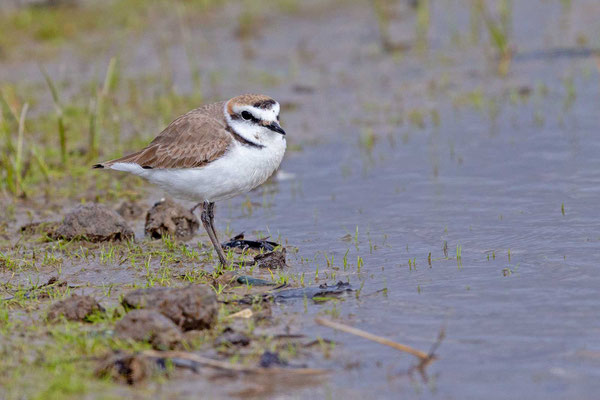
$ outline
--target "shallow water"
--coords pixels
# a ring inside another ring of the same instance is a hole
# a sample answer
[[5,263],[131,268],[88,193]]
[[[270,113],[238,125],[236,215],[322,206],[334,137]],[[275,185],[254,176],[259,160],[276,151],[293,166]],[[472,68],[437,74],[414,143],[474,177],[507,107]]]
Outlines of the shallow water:
[[[338,277],[362,288],[360,297],[349,296],[335,306],[344,322],[428,351],[443,326],[447,335],[438,352],[440,359],[427,369],[428,380],[403,375],[411,363],[407,355],[315,324],[312,318],[333,306],[316,305],[303,312],[303,304],[282,306],[281,313],[301,313],[300,329],[342,342],[333,357],[336,373],[318,391],[333,398],[394,397],[398,395],[443,398],[592,398],[600,388],[600,315],[598,259],[600,255],[600,156],[600,116],[600,83],[593,58],[524,58],[513,63],[507,86],[533,88],[529,99],[511,104],[506,93],[498,95],[499,114],[492,120],[485,110],[454,107],[450,99],[460,86],[434,99],[441,122],[437,127],[428,121],[424,129],[375,125],[377,139],[371,151],[359,145],[359,135],[328,129],[324,145],[307,147],[303,153],[289,155],[282,168],[296,178],[279,183],[268,208],[240,221],[232,206],[228,215],[236,231],[264,225],[299,249],[299,255],[315,262],[293,262],[292,270],[314,278],[315,267],[329,272],[324,253],[340,268],[346,250],[351,267],[337,271]],[[576,98],[572,104],[566,104],[564,77],[573,76]],[[482,85],[497,86],[499,81],[483,72],[473,80]],[[518,45],[526,48],[541,45],[538,37],[529,40],[525,31]],[[515,5],[516,27],[527,11]],[[358,228],[358,245],[341,239],[346,235],[354,236]],[[356,256],[364,257],[364,267],[357,273]],[[549,93],[541,97],[535,88],[545,84]],[[357,361],[358,366],[340,371],[338,366]],[[552,19],[552,11],[536,22],[543,24]],[[536,111],[544,119],[536,121]],[[364,67],[359,61],[355,71]],[[466,70],[478,69],[464,64]],[[387,293],[375,293],[387,287]]]
[[[526,393],[543,399],[550,395],[573,397],[591,395],[598,387],[598,335],[600,328],[597,267],[600,224],[597,200],[599,177],[592,172],[599,170],[597,124],[580,122],[576,139],[587,144],[574,149],[564,138],[569,132],[548,128],[539,133],[513,127],[499,128],[496,137],[485,136],[461,153],[465,161],[459,166],[447,156],[440,158],[439,176],[432,178],[430,160],[419,154],[427,146],[425,137],[390,150],[375,149],[375,158],[382,154],[385,160],[345,178],[336,163],[323,162],[330,154],[353,153],[342,145],[311,150],[286,162],[284,170],[298,174],[302,196],[292,196],[293,182],[281,184],[267,215],[260,215],[256,222],[267,224],[300,249],[300,256],[311,257],[316,252],[327,252],[338,267],[347,249],[353,265],[358,254],[366,261],[360,274],[351,266],[350,282],[359,287],[364,281],[363,293],[371,293],[387,286],[388,292],[363,299],[348,298],[338,307],[343,318],[364,329],[426,349],[433,343],[440,327],[445,326],[447,337],[439,351],[440,360],[429,368],[435,390],[446,397],[519,397]],[[400,372],[407,358],[366,342],[313,326],[309,318],[327,306],[316,306],[309,312],[303,328],[341,341],[361,364],[359,381],[344,372],[334,378],[334,394],[356,389],[390,395],[398,390],[412,392],[414,386],[405,380],[389,381],[388,373]],[[359,226],[359,249],[340,240],[348,231],[351,235]],[[455,257],[457,246],[461,246],[462,260],[444,259],[443,242],[447,242],[449,258]],[[293,266],[311,276],[315,264]],[[306,162],[319,172],[301,172]],[[326,270],[325,257],[318,257],[316,264]],[[409,268],[408,259],[416,259],[416,267]],[[369,252],[369,238],[378,249]],[[431,267],[426,260],[430,252],[433,259]],[[565,216],[561,212],[561,203],[565,203]]]
[[[319,251],[334,256],[334,265],[341,266],[344,254],[349,248],[350,282],[359,287],[364,281],[364,295],[387,287],[387,295],[379,294],[362,299],[350,296],[337,306],[343,317],[354,325],[426,350],[434,342],[440,328],[445,325],[447,337],[439,351],[440,359],[429,368],[432,388],[420,389],[452,398],[477,397],[499,398],[528,396],[589,397],[600,387],[595,379],[600,373],[598,336],[600,332],[598,260],[600,237],[600,216],[597,205],[600,163],[597,156],[600,143],[594,121],[579,121],[577,134],[551,126],[538,133],[527,128],[499,127],[496,137],[485,135],[462,152],[464,160],[459,166],[448,155],[440,157],[439,176],[432,177],[430,159],[421,155],[428,139],[422,136],[392,149],[375,148],[374,159],[382,155],[384,159],[345,178],[338,165],[348,158],[357,160],[356,147],[341,144],[314,148],[287,160],[283,170],[297,174],[297,180],[280,183],[269,210],[236,225],[266,224],[300,249],[299,255],[310,258]],[[330,388],[336,397],[357,390],[378,395],[391,395],[400,391],[414,394],[415,384],[405,379],[389,379],[406,368],[408,358],[375,344],[313,326],[312,317],[329,306],[313,306],[303,318],[302,328],[342,342],[344,358],[360,360],[358,371],[336,373]],[[323,255],[314,262],[293,265],[293,271],[304,271],[310,278],[317,263],[322,270],[328,269]],[[339,239],[348,233],[353,235],[358,225],[358,248]],[[362,272],[356,273],[356,255],[361,255],[365,261]],[[569,135],[576,135],[582,146],[569,145]],[[444,259],[443,243],[447,242],[449,259]],[[461,246],[461,262],[455,259],[457,246]],[[416,259],[416,267],[409,268],[408,259]],[[288,305],[281,312],[293,312],[295,308]],[[302,195],[294,195],[296,185],[300,186]],[[377,248],[370,253],[369,239]],[[429,252],[433,260],[430,267],[427,260]],[[561,212],[561,203],[565,203],[565,216]]]

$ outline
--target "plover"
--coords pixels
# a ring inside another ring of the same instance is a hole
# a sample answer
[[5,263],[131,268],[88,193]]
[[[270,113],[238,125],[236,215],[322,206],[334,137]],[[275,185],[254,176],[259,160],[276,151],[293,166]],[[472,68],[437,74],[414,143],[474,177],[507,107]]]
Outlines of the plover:
[[215,202],[248,192],[265,182],[280,165],[286,148],[285,132],[279,124],[280,104],[268,96],[252,94],[244,94],[225,101],[206,105],[188,112],[173,121],[144,149],[117,159],[97,164],[92,167],[129,172],[142,177],[159,186],[174,197],[199,202],[193,209],[202,206],[201,221],[216,251],[222,265],[227,265],[226,256],[218,240],[214,225],[214,208]]

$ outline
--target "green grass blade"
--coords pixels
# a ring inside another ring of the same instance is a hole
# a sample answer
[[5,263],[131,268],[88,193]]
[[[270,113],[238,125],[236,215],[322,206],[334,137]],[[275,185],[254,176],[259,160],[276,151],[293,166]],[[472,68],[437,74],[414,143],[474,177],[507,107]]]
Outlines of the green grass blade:
[[57,116],[57,128],[59,137],[60,153],[61,159],[61,163],[63,167],[67,165],[68,160],[66,130],[63,117],[63,112],[59,97],[58,91],[53,81],[43,66],[39,65],[40,70],[44,78],[51,93]]
[[29,107],[29,103],[24,103],[23,107],[22,107],[19,119],[18,132],[17,144],[14,169],[16,182],[17,190],[21,188],[22,172],[22,165],[23,161],[22,159],[24,136],[26,115]]

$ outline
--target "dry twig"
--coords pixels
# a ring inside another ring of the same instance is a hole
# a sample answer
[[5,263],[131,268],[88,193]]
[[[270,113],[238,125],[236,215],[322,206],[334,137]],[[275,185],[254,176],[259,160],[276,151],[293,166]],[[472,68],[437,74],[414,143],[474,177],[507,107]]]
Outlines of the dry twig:
[[443,332],[432,350],[429,354],[409,346],[398,343],[386,338],[337,322],[335,322],[318,317],[314,321],[321,325],[325,326],[348,333],[376,342],[396,349],[414,356],[420,360],[419,367],[421,369],[425,368],[428,364],[436,358],[434,352],[443,337]]

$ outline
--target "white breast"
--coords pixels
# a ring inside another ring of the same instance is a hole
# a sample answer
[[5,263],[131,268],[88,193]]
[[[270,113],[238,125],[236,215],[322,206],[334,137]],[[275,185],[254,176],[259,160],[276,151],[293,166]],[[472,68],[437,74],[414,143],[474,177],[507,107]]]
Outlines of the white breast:
[[227,199],[247,192],[264,183],[275,171],[281,163],[286,147],[286,140],[282,135],[279,138],[263,148],[258,148],[242,144],[235,141],[223,156],[203,167],[187,169],[143,169],[138,164],[124,163],[113,164],[112,169],[130,172],[145,178],[149,181],[160,186],[172,196],[192,201],[199,202],[207,200],[212,202]]

